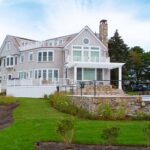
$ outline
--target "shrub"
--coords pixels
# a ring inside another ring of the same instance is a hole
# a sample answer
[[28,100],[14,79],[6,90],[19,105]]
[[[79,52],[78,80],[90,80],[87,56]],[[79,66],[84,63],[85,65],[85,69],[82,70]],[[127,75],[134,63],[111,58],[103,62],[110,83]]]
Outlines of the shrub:
[[81,118],[88,119],[95,119],[96,117],[96,115],[90,113],[84,109],[82,108],[78,108],[80,107],[75,106],[71,100],[71,97],[67,96],[67,94],[62,92],[58,92],[60,93],[56,93],[50,96],[50,105],[56,109],[62,112],[67,113],[72,115],[77,116]]
[[17,102],[15,98],[10,96],[0,96],[0,105],[8,104],[12,104]]
[[71,144],[74,134],[74,123],[72,119],[73,118],[67,118],[63,119],[58,122],[56,132],[62,137],[65,144],[67,145]]
[[119,106],[115,113],[115,117],[116,121],[117,119],[122,120],[126,118],[126,107],[124,106]]
[[150,147],[150,124],[149,122],[148,126],[143,129],[143,130],[147,144],[147,147]]
[[108,120],[106,119],[112,119],[113,117],[113,111],[109,103],[107,102],[105,103],[103,103],[99,105],[98,113],[100,117],[100,118]]
[[134,120],[150,120],[150,115],[146,113],[145,113],[142,111],[137,111],[134,117],[131,118]]
[[109,145],[116,144],[116,143],[119,133],[120,128],[116,127],[112,127],[110,128],[106,128],[102,130],[102,132],[101,136],[105,142],[105,143]]

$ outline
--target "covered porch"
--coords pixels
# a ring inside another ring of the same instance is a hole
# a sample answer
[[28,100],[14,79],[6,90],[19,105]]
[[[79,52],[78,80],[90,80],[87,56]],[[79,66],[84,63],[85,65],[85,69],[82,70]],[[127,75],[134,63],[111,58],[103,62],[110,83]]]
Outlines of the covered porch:
[[100,63],[70,63],[66,65],[67,71],[67,77],[70,78],[76,83],[79,81],[87,81],[96,80],[100,82],[105,85],[111,84],[110,83],[110,72],[113,68],[114,69],[118,68],[118,88],[121,89],[122,89],[122,67],[124,64],[125,63],[120,63],[100,62],[102,63],[98,62]]

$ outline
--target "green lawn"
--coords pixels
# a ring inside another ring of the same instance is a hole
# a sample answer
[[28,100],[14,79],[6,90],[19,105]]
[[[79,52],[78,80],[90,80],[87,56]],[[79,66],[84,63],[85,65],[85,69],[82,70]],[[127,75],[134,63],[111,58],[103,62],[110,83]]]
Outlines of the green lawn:
[[[22,98],[18,101],[20,102],[20,106],[14,111],[14,115],[15,121],[11,126],[5,129],[0,131],[0,150],[31,150],[35,149],[35,143],[39,141],[57,141],[61,140],[59,136],[57,135],[55,131],[56,127],[56,124],[59,119],[63,117],[67,117],[68,116],[62,113],[61,113],[50,107],[48,101],[35,99],[28,99]],[[144,136],[142,131],[143,127],[149,123],[145,121],[93,121],[76,119],[75,122],[75,137],[74,141],[78,143],[94,144],[98,144],[102,143],[102,139],[100,138],[100,134],[102,129],[108,126],[113,126],[115,125],[120,127],[121,128],[120,135],[118,140],[118,144],[134,145],[136,144],[141,145],[145,144]]]

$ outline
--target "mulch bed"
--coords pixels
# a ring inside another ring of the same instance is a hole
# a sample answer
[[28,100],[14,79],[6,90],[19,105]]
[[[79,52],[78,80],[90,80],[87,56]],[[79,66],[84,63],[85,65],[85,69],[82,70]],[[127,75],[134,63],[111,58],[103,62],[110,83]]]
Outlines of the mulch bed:
[[69,147],[67,148],[63,143],[49,142],[38,142],[36,145],[36,150],[150,150],[150,148],[144,147],[139,147],[133,146],[135,147],[123,146],[113,146],[109,147],[111,146],[94,145],[89,145],[73,144],[72,144],[70,149]]
[[13,121],[13,110],[20,104],[17,103],[13,103],[15,104],[8,104],[0,105],[0,130],[4,128],[9,126]]

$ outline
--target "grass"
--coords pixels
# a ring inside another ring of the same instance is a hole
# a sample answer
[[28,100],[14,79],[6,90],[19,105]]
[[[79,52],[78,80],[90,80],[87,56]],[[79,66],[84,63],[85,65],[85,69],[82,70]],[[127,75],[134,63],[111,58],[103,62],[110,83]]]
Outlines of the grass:
[[[61,141],[60,137],[56,134],[56,125],[59,119],[63,117],[68,117],[68,115],[59,112],[52,108],[48,102],[49,101],[38,99],[29,99],[21,98],[18,100],[20,104],[18,108],[14,111],[14,115],[15,121],[11,126],[0,131],[0,150],[35,150],[35,143],[39,141]],[[145,141],[143,131],[142,131],[148,123],[148,121],[101,121],[83,120],[75,118],[75,135],[74,142],[78,143],[91,144],[102,144],[103,142],[100,135],[103,128],[107,127],[116,126],[120,127],[120,135],[118,139],[118,144],[127,145],[142,145],[146,144]]]
[[5,105],[16,103],[17,102],[15,98],[13,97],[0,96],[0,105],[2,105],[7,104]]

